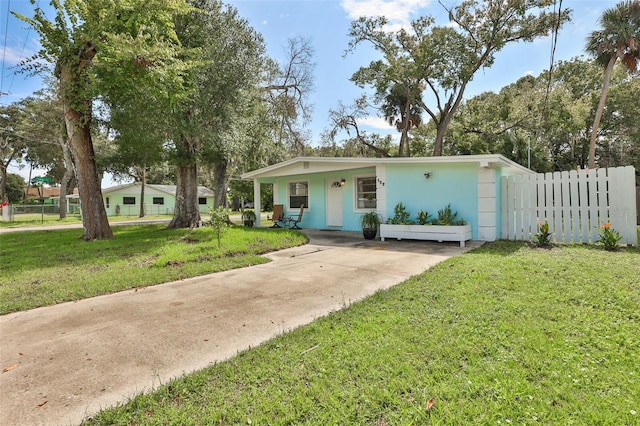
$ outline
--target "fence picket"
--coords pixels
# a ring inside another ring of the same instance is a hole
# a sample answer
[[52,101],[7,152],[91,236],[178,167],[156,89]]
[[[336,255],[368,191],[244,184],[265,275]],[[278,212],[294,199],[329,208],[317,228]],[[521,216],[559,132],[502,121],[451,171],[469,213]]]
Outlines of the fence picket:
[[507,239],[511,239],[509,223],[509,201],[511,198],[509,197],[510,191],[510,181],[508,177],[501,178],[500,186],[502,196],[500,200],[501,208],[500,222],[501,224],[501,237]]
[[523,217],[523,201],[522,197],[524,188],[523,184],[522,175],[517,175],[514,180],[515,196],[515,234],[517,240],[524,240],[523,223],[522,219]]
[[592,243],[598,240],[597,231],[594,235],[594,229],[597,229],[598,225],[598,208],[597,210],[598,202],[597,177],[596,170],[588,170],[587,172],[588,174],[587,179],[589,191],[589,223],[588,228],[589,238]]
[[573,242],[578,242],[587,243],[591,242],[589,230],[589,204],[587,176],[588,174],[586,170],[580,170],[578,173],[579,199],[580,207],[580,232],[581,238]]
[[569,185],[569,173],[563,170],[560,174],[561,202],[559,206],[561,210],[562,218],[562,240],[565,242],[570,242],[571,240],[571,201]]
[[535,175],[524,175],[523,180],[526,184],[526,196],[524,197],[525,203],[525,211],[524,222],[525,234],[524,239],[531,240],[537,231],[537,222],[535,196],[536,196]]
[[572,227],[570,237],[570,241],[576,242],[580,242],[580,217],[578,187],[578,174],[576,170],[571,170],[567,176],[569,181],[571,205],[570,206],[570,218],[569,220]]
[[596,241],[599,237],[597,236],[600,226],[609,221],[608,207],[609,205],[608,189],[607,174],[607,169],[598,169],[597,172],[598,194],[598,221],[594,229],[594,237]]

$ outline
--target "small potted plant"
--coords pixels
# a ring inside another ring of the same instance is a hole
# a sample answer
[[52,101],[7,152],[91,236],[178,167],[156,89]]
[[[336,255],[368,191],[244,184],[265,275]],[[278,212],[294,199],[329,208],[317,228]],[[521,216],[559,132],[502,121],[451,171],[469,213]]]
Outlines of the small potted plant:
[[243,213],[242,212],[242,217],[244,226],[251,227],[253,227],[255,223],[256,218],[256,214],[254,210],[252,209],[245,209]]
[[376,238],[378,228],[381,222],[380,217],[376,211],[372,210],[365,213],[361,216],[360,220],[361,226],[363,233],[364,238],[368,240],[372,240]]

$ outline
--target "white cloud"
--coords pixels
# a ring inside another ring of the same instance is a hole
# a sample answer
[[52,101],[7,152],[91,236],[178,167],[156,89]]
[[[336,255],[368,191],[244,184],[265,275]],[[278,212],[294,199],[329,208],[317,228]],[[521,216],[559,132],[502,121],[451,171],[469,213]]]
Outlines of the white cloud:
[[409,23],[411,19],[411,15],[428,6],[432,0],[342,0],[341,4],[343,8],[353,20],[363,17],[385,16],[389,20],[391,24],[400,25],[405,25]]
[[33,56],[33,52],[14,47],[10,46],[7,46],[3,57],[4,57],[5,64],[17,65],[19,63],[27,57]]
[[362,118],[358,119],[358,125],[363,126],[367,126],[375,129],[388,130],[394,130],[394,128],[389,125],[388,121],[381,117],[373,116],[369,116]]

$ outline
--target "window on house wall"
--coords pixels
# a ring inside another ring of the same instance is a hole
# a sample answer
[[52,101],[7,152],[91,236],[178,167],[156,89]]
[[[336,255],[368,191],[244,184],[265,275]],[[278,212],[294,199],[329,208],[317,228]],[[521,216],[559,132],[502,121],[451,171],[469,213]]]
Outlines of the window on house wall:
[[375,176],[370,176],[366,177],[356,177],[356,209],[374,209],[377,207],[376,192],[376,180]]
[[106,197],[106,208],[109,208],[110,206],[110,201],[109,197]]
[[153,202],[152,200],[153,205],[164,205],[164,197],[153,197]]
[[135,205],[136,203],[136,197],[129,197],[125,196],[124,198],[123,196],[123,204],[126,205]]
[[206,197],[199,197],[198,200],[199,205],[205,205],[207,204],[207,200]]
[[299,182],[289,182],[289,208],[298,208],[304,204],[305,208],[309,208],[308,182],[304,181]]

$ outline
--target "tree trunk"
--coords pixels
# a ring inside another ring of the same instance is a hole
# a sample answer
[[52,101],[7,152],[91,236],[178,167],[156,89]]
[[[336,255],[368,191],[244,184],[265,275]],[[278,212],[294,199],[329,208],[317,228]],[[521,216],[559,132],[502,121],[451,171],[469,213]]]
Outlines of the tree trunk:
[[90,133],[89,124],[81,124],[82,120],[77,112],[65,104],[65,116],[68,128],[72,128],[69,137],[76,166],[81,211],[84,231],[83,239],[87,241],[98,239],[110,239],[113,235],[108,221],[100,187],[101,183],[98,177],[96,162]]
[[[0,203],[8,201],[8,195],[7,197],[6,187],[7,173],[8,165],[13,161],[15,150],[10,157],[6,159],[6,164],[4,161],[0,161]],[[9,137],[0,141],[0,149],[7,149],[9,146]]]
[[139,218],[143,218],[145,216],[144,203],[145,190],[146,180],[146,168],[147,167],[143,166],[142,171],[141,187],[140,200],[141,200],[140,205]]
[[0,203],[8,201],[7,191],[6,188],[7,172],[7,168],[3,162],[0,162]]
[[[113,235],[107,217],[102,196],[101,188],[90,131],[91,113],[90,101],[85,102],[84,113],[71,106],[76,104],[70,95],[63,89],[63,107],[68,136],[77,175],[80,203],[84,232],[83,239],[86,241],[98,239],[110,239]],[[66,68],[61,71],[60,81],[63,88],[81,85],[76,71]]]
[[452,109],[447,112],[443,114],[442,118],[440,120],[437,124],[437,130],[434,148],[434,156],[443,156],[443,148],[444,136],[455,111],[455,109]]
[[222,207],[227,207],[227,193],[226,195],[227,182],[226,178],[228,162],[226,159],[220,159],[215,162],[213,171],[214,177],[215,192],[214,205],[215,208]]
[[194,228],[199,226],[200,216],[198,207],[197,180],[197,168],[194,160],[192,161],[178,164],[177,169],[177,183],[174,215],[168,227],[173,229],[178,228]]
[[410,157],[411,153],[409,142],[408,134],[410,129],[412,116],[411,113],[411,94],[408,90],[404,108],[405,108],[404,120],[401,137],[401,141],[400,145],[401,149],[399,156],[403,156]]
[[441,121],[437,127],[437,131],[434,148],[434,156],[442,156],[443,148],[443,146],[444,134],[446,130],[446,126],[443,126]]
[[66,218],[67,212],[66,198],[68,191],[68,185],[71,181],[74,173],[73,166],[73,162],[69,147],[69,145],[64,141],[64,136],[60,134],[59,136],[59,144],[61,147],[63,152],[65,167],[65,172],[61,180],[60,195],[59,204],[60,202],[59,211],[59,218],[62,219]]
[[597,135],[599,126],[603,113],[608,94],[611,77],[614,66],[617,60],[617,56],[613,55],[606,67],[604,77],[602,92],[596,112],[590,140],[588,167],[592,169],[595,168],[595,152]]
[[34,166],[30,165],[29,174],[27,181],[27,185],[25,190],[23,192],[23,204],[27,204],[28,202],[28,194],[31,187],[31,184],[33,167]]

